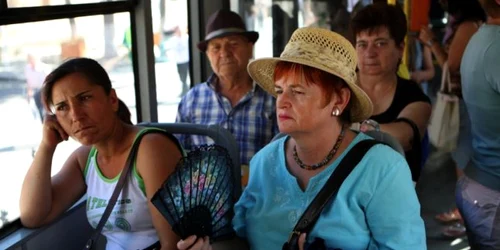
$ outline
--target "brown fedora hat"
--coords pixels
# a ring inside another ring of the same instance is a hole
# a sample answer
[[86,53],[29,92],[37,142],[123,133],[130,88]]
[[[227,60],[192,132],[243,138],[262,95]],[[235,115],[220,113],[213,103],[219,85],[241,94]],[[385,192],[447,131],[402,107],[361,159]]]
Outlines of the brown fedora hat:
[[236,13],[229,10],[221,9],[211,15],[207,21],[205,39],[197,44],[198,49],[205,52],[209,41],[212,39],[232,35],[242,35],[246,37],[250,42],[254,43],[258,40],[259,36],[258,32],[252,31],[247,31],[244,23],[241,17]]

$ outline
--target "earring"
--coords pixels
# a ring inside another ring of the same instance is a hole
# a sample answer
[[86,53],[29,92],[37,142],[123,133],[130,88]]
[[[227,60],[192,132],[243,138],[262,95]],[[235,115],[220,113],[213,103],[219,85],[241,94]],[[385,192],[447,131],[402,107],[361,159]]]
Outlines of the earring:
[[338,107],[335,107],[333,113],[332,111],[332,116],[339,116],[340,115],[340,111]]

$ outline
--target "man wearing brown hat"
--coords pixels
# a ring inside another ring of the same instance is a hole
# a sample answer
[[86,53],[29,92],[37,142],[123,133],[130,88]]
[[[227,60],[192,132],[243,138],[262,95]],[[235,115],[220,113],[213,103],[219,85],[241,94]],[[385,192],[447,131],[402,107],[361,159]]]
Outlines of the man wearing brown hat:
[[[228,10],[219,10],[210,16],[207,22],[205,40],[198,43],[198,48],[207,55],[214,73],[207,81],[197,85],[188,92],[182,99],[178,108],[177,122],[183,122],[201,124],[217,124],[231,131],[239,144],[241,164],[248,164],[252,156],[269,142],[278,131],[276,122],[275,99],[254,83],[247,72],[247,65],[253,54],[253,47],[259,36],[257,32],[247,31],[241,17],[237,14]],[[178,136],[181,143],[187,149],[203,144],[212,143],[206,136]]]

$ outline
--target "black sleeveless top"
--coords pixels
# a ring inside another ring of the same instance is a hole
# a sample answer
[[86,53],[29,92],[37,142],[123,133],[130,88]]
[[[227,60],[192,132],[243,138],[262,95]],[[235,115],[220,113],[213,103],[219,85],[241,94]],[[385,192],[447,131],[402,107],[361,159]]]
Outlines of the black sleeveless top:
[[[410,104],[416,102],[426,102],[430,104],[430,99],[415,82],[398,77],[396,89],[393,99],[392,103],[387,110],[380,114],[370,117],[370,119],[374,120],[381,124],[390,123],[396,120],[403,109],[407,107]],[[416,154],[420,151],[415,149],[411,149],[405,153],[407,161],[410,166],[413,181],[417,181],[420,175],[421,168],[421,164],[416,164],[412,159],[416,157],[422,158]]]

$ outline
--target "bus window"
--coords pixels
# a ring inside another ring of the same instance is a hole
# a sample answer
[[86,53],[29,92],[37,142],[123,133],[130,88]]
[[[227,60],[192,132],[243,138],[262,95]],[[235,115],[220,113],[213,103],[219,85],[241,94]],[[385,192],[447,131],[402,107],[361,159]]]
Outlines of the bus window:
[[254,58],[271,57],[279,57],[286,43],[297,26],[294,17],[294,1],[258,0],[240,0],[238,1],[231,1],[231,9],[236,12],[240,13],[244,20],[247,26],[247,30],[255,31],[259,33],[259,38],[254,47]]
[[[66,58],[81,56],[97,59],[107,70],[118,95],[129,107],[132,114],[132,121],[136,123],[134,76],[131,61],[128,56],[128,51],[123,45],[124,35],[130,22],[130,17],[128,13],[118,13],[111,15],[102,15],[19,24],[1,26],[0,41],[0,113],[3,117],[0,127],[0,159],[2,163],[0,170],[0,228],[19,217],[19,201],[21,188],[24,177],[31,163],[42,136],[42,118],[44,112],[39,102],[41,86],[46,75]],[[57,173],[64,162],[72,151],[78,147],[79,143],[70,139],[57,147],[53,161],[52,174]]]
[[[7,1],[9,8],[31,7],[42,6],[60,5],[79,4],[93,3],[104,2],[109,2],[109,0],[7,0]],[[119,0],[115,0],[113,1],[117,1]]]
[[336,32],[347,38],[350,38],[349,28],[349,24],[351,13],[357,4],[357,8],[365,5],[367,1],[322,1],[310,0],[308,1],[303,1],[303,3],[299,5],[299,27],[304,27],[313,26],[328,29]]
[[[189,69],[190,58],[189,53],[189,36],[188,25],[187,0],[152,0],[153,33],[157,36],[157,42],[154,47],[155,57],[155,66],[157,93],[158,111],[158,121],[163,122],[174,122],[177,114],[177,107],[181,97],[190,89],[191,83],[191,79]],[[193,52],[198,54],[198,51]]]

